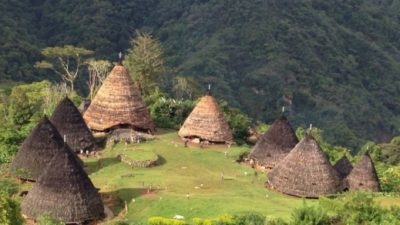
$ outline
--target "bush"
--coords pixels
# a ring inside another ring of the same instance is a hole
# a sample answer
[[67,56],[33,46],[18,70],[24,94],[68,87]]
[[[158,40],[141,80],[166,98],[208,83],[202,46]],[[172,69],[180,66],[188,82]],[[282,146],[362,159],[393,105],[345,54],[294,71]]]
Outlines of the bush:
[[293,211],[292,218],[293,222],[290,224],[297,225],[330,225],[330,219],[326,212],[319,207],[313,207],[304,205],[302,208],[297,209]]
[[179,129],[181,125],[193,109],[195,102],[188,100],[181,100],[169,99],[162,97],[153,102],[149,107],[150,113],[156,127],[166,128]]
[[235,225],[264,225],[265,223],[265,216],[255,213],[245,213],[247,214],[234,215],[233,217],[233,221]]
[[37,225],[64,225],[64,223],[60,220],[54,217],[49,214],[41,214],[37,219]]
[[14,201],[12,200],[3,193],[0,192],[0,225],[22,225],[23,223],[23,218],[22,218],[19,205]]
[[160,217],[152,217],[148,219],[148,221],[149,225],[186,225],[186,222],[184,221],[173,219],[166,218]]
[[18,192],[18,184],[17,184],[10,179],[8,178],[4,178],[0,180],[0,193],[2,193],[7,196],[10,197]]

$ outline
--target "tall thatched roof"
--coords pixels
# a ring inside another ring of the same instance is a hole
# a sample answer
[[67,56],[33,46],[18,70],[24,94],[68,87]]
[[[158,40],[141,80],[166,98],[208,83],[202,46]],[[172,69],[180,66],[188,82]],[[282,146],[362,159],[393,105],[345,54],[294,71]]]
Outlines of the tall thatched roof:
[[363,190],[372,191],[377,192],[375,191],[380,191],[380,184],[379,179],[376,172],[374,164],[369,154],[365,153],[361,158],[354,167],[350,174],[348,175],[346,179],[346,183],[349,189],[352,190]]
[[37,181],[27,195],[21,205],[22,213],[29,218],[36,219],[40,214],[47,213],[67,223],[81,224],[82,222],[99,219],[104,217],[104,209],[101,197],[82,167],[71,152],[65,147],[62,152],[54,156],[46,168],[42,175],[40,175]]
[[15,175],[23,179],[32,180],[36,180],[43,171],[55,154],[60,153],[61,149],[66,145],[57,130],[45,116],[32,131],[30,135],[25,139],[22,145],[17,153],[15,158],[10,166],[10,172]]
[[217,102],[214,97],[210,94],[201,98],[193,110],[187,118],[178,133],[180,137],[185,138],[198,138],[209,141],[214,142],[222,143],[231,142],[233,139],[232,133],[227,122],[225,121],[223,113],[219,107]]
[[59,103],[50,119],[50,120],[73,151],[78,152],[81,150],[93,150],[95,146],[95,140],[91,132],[88,128],[79,111],[71,100],[67,96]]
[[257,164],[271,168],[272,168],[278,164],[295,146],[298,142],[298,139],[292,127],[289,123],[286,117],[282,115],[275,121],[267,132],[263,135],[261,137],[252,150],[250,154],[250,158],[255,160],[259,163]]
[[130,127],[138,130],[149,131],[147,130],[154,131],[154,126],[152,120],[138,89],[134,85],[126,69],[121,65],[116,65],[105,80],[90,105],[85,112],[83,116],[89,128],[96,131],[105,131],[122,126],[123,127]]
[[341,177],[344,178],[349,175],[353,168],[353,167],[351,163],[345,155],[335,163],[334,167],[338,172]]
[[309,135],[302,140],[301,140],[289,154],[268,174],[268,184],[279,191],[291,195],[303,197],[314,198],[324,195],[331,194],[342,190],[342,182],[337,171],[333,167],[330,163],[326,155],[312,136]]

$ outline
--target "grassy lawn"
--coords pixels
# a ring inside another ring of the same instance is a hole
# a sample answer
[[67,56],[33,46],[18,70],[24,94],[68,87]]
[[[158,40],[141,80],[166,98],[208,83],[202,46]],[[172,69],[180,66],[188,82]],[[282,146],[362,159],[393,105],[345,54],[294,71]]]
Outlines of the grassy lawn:
[[[175,131],[170,131],[156,136],[157,140],[139,144],[131,144],[127,146],[119,145],[113,148],[104,149],[100,164],[97,159],[90,159],[86,161],[91,178],[96,186],[101,188],[101,192],[116,196],[128,204],[128,213],[124,210],[123,203],[115,205],[112,210],[118,215],[120,220],[123,216],[131,222],[145,222],[151,216],[161,216],[171,218],[176,214],[183,215],[188,222],[195,217],[215,217],[226,213],[233,214],[239,212],[253,211],[262,213],[268,216],[288,218],[293,209],[299,207],[304,203],[302,199],[286,196],[264,188],[266,177],[263,173],[256,174],[249,166],[237,164],[234,160],[239,153],[247,150],[246,147],[216,148],[185,148],[179,140]],[[115,159],[122,148],[129,148],[132,152],[139,149],[144,152],[153,152],[161,158],[160,165],[150,168],[131,168]],[[306,200],[308,204],[315,204],[315,200]],[[229,151],[226,157],[224,151]],[[148,192],[150,185],[152,190]]]

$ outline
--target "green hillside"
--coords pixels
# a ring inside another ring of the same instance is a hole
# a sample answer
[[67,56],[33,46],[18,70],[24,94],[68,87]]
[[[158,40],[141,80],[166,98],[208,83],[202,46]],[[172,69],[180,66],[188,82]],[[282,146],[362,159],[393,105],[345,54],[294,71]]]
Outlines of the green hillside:
[[[34,62],[41,60],[40,49],[49,46],[71,44],[94,50],[97,58],[116,60],[117,51],[125,51],[129,46],[129,41],[137,29],[151,32],[165,46],[168,65],[173,69],[173,75],[193,77],[203,86],[210,81],[213,85],[213,91],[217,97],[225,100],[248,114],[255,120],[270,122],[276,117],[282,105],[289,103],[284,98],[293,98],[290,117],[296,126],[307,126],[312,123],[325,130],[326,139],[331,143],[355,147],[367,139],[386,141],[400,132],[400,17],[400,2],[395,0],[301,1],[256,0],[252,1],[228,0],[133,0],[61,1],[57,2],[41,0],[33,1],[22,0],[0,3],[0,80],[32,81],[45,78],[56,79],[56,75],[33,69]],[[79,82],[82,90],[85,83],[82,77]]]

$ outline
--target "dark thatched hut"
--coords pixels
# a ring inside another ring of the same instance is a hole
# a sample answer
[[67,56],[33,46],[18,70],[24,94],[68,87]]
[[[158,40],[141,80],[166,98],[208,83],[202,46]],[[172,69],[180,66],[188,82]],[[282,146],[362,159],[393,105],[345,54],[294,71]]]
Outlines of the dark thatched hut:
[[94,150],[95,144],[95,140],[91,132],[83,119],[81,114],[72,101],[67,97],[59,103],[50,119],[52,123],[57,129],[66,142],[73,151],[77,152],[89,150],[88,151]]
[[379,178],[378,178],[374,164],[369,154],[365,153],[360,159],[354,167],[351,172],[346,179],[346,186],[351,190],[361,190],[377,192],[381,190],[380,185]]
[[215,98],[210,94],[208,94],[200,99],[200,100],[185,121],[178,133],[181,138],[188,139],[198,138],[202,140],[208,141],[214,143],[229,143],[233,141],[233,138],[231,130],[227,122],[225,121],[223,112],[221,111]]
[[120,64],[114,67],[108,76],[104,81],[98,92],[85,112],[83,116],[89,128],[94,131],[108,131],[119,128],[131,128],[140,131],[148,131],[153,132],[155,128],[149,112],[141,96],[140,92],[133,83],[126,69]]
[[332,194],[342,190],[342,181],[338,173],[330,163],[326,155],[312,136],[308,135],[296,145],[294,149],[268,174],[268,180],[267,182],[269,186],[278,190],[279,191],[290,195],[309,198],[317,198],[322,195]]
[[48,119],[47,117],[44,117],[32,131],[30,135],[25,139],[22,145],[17,153],[15,158],[10,166],[10,172],[14,175],[23,179],[28,180],[35,181],[44,170],[47,165],[55,154],[59,153],[64,147],[65,144],[68,149],[70,148],[64,143],[63,139],[54,126]]
[[295,146],[298,142],[298,139],[292,127],[285,116],[282,115],[273,123],[268,131],[263,135],[261,137],[253,148],[251,154],[250,152],[249,158],[255,161],[257,165],[271,169],[277,165]]
[[68,224],[81,224],[88,221],[98,220],[104,217],[104,207],[100,195],[85,172],[83,168],[74,156],[72,152],[63,147],[62,151],[55,155],[50,162],[43,173],[39,177],[37,181],[27,195],[21,205],[22,214],[28,218],[35,219],[42,214],[47,213],[59,219]]
[[352,171],[353,167],[351,163],[345,155],[335,163],[334,167],[341,177],[342,178],[343,178],[347,177],[350,173]]

